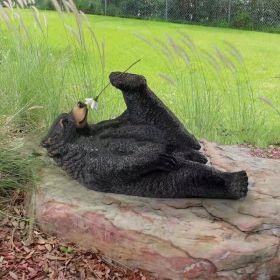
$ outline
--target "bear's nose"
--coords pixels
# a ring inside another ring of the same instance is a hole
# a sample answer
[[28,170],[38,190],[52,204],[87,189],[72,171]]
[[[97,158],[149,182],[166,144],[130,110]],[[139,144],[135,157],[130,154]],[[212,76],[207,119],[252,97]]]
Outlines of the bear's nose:
[[83,108],[87,105],[84,103],[79,101],[77,104],[77,105],[79,108]]

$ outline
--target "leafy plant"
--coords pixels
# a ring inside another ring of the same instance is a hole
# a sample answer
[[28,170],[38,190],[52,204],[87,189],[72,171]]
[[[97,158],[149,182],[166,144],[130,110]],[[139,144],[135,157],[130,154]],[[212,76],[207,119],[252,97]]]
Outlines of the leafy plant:
[[70,254],[74,252],[74,249],[71,247],[64,246],[60,246],[60,251],[66,254]]

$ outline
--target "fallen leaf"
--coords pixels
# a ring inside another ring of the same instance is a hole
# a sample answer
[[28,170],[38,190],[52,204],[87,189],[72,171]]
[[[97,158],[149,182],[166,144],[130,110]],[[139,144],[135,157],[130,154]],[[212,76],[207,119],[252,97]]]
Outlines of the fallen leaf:
[[21,221],[20,224],[20,228],[23,230],[25,227],[25,222]]
[[18,280],[18,277],[14,272],[10,271],[9,274],[14,280]]
[[28,270],[32,275],[33,276],[34,276],[39,272],[37,271],[31,267],[26,268],[28,269]]
[[47,254],[46,257],[46,258],[50,260],[54,260],[63,261],[68,259],[65,257],[61,257]]
[[48,263],[46,261],[43,266],[43,271],[46,273],[50,272],[49,271]]
[[27,253],[29,253],[31,251],[28,247],[24,246],[21,248]]
[[48,243],[45,244],[46,249],[50,252],[52,250],[52,246]]
[[38,239],[36,243],[42,245],[44,245],[46,242],[47,241],[41,238],[39,239]]
[[15,208],[13,208],[15,212],[19,217],[20,215],[20,210],[18,208],[14,207]]
[[47,248],[43,245],[38,245],[37,248],[41,251],[47,250],[45,249]]
[[18,226],[18,222],[16,221],[12,221],[12,223],[13,227],[17,228]]
[[32,258],[30,257],[34,254],[35,250],[32,250],[28,255],[23,258],[27,259]]
[[80,278],[78,279],[82,280],[85,280],[86,274],[85,276],[85,271],[82,267],[81,269],[79,269],[80,274]]

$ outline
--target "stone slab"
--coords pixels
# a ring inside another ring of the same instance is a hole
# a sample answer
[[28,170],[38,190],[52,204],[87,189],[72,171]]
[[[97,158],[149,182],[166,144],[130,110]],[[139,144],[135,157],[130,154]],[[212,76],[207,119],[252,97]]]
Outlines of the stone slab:
[[250,185],[248,195],[245,199],[237,201],[209,199],[153,199],[101,193],[88,190],[70,178],[61,170],[52,164],[42,170],[42,180],[33,196],[37,221],[44,231],[57,235],[67,240],[73,241],[84,247],[100,251],[107,256],[133,268],[140,268],[151,272],[162,279],[280,279],[280,161],[250,157],[248,149],[235,146],[219,146],[212,143],[204,142],[204,150],[213,165],[220,169],[234,171],[244,169],[248,172]]

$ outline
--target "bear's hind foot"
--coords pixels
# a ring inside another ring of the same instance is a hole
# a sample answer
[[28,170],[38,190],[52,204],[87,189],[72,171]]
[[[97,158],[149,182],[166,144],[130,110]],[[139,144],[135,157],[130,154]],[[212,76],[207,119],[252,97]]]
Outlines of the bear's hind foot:
[[147,87],[147,83],[145,77],[141,75],[127,73],[119,72],[112,72],[109,76],[110,81],[113,86],[123,91],[140,91],[146,88]]
[[242,198],[246,196],[248,191],[248,177],[246,172],[244,171],[240,171],[238,172],[230,173],[226,173],[224,178],[226,182],[226,184],[228,188],[228,197],[234,199],[238,199]]

